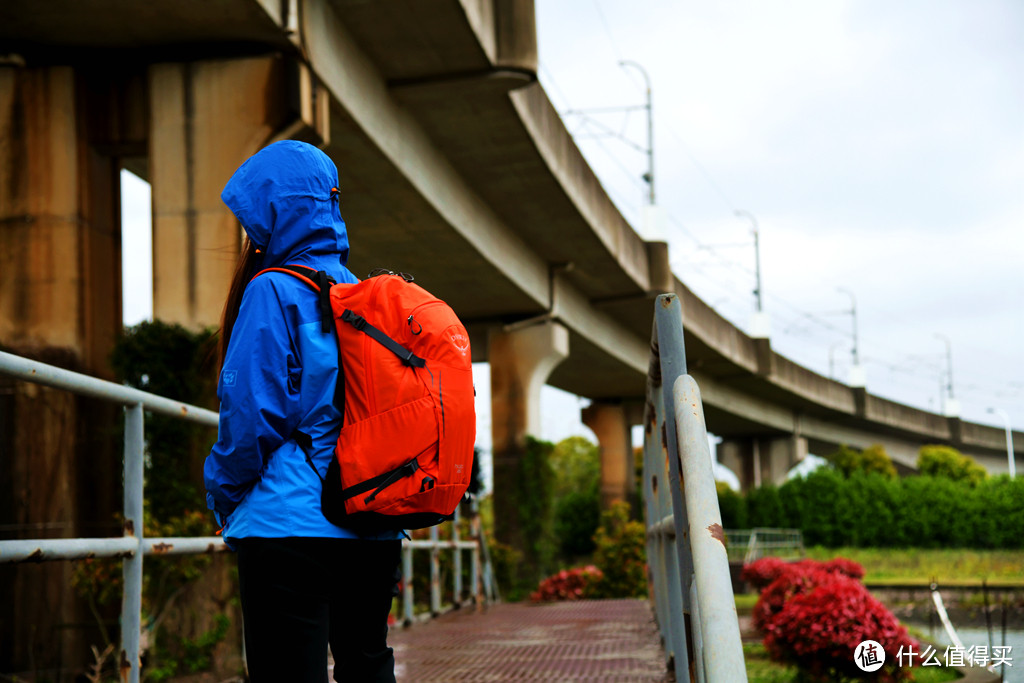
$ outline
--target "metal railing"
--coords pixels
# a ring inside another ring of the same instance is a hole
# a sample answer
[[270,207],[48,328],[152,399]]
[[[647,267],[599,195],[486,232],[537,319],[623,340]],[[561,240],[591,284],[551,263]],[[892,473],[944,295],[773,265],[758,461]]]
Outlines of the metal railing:
[[[452,523],[431,527],[429,539],[407,539],[403,541],[402,601],[403,625],[408,626],[419,621],[424,621],[469,604],[481,604],[498,601],[498,595],[480,516],[476,513],[474,500],[474,513],[470,520],[471,527],[470,536],[473,540],[462,540],[459,536],[460,514],[458,508]],[[417,614],[415,603],[413,554],[414,550],[424,550],[430,553],[429,569],[430,573],[429,609]],[[452,551],[451,590],[448,594],[441,584],[441,553],[444,549]],[[467,592],[464,587],[463,572],[463,556],[466,551],[470,553],[470,580],[472,584]],[[448,539],[440,539],[441,529],[447,527]]]
[[763,557],[776,557],[783,560],[802,559],[805,554],[801,531],[797,529],[755,528],[751,529],[725,530],[726,543],[729,560],[735,563],[749,564]]
[[667,657],[678,681],[691,680],[710,683],[734,683],[747,681],[739,629],[701,399],[697,384],[686,372],[681,307],[678,297],[670,293],[657,297],[649,367],[645,425],[643,484],[647,523],[647,554],[652,577],[652,598]]
[[[138,683],[141,669],[142,595],[143,557],[147,555],[192,554],[226,551],[227,547],[220,537],[179,537],[145,538],[143,532],[144,454],[144,410],[212,427],[218,426],[218,413],[139,390],[6,353],[0,351],[0,374],[93,398],[121,404],[125,407],[123,537],[88,538],[0,540],[0,563],[37,563],[46,561],[87,559],[103,557],[122,558],[124,579],[120,622],[122,651],[119,660],[122,680]],[[442,613],[442,591],[440,585],[440,553],[445,550],[453,551],[453,598],[449,608],[456,608],[464,603],[498,599],[479,515],[473,517],[471,540],[460,540],[456,523],[450,539],[440,539],[437,527],[432,528],[430,540],[405,540],[403,549],[404,609],[406,624],[415,620],[412,585],[413,572],[412,551],[419,549],[431,552],[431,617]],[[471,550],[472,592],[466,597],[462,585],[462,554]]]

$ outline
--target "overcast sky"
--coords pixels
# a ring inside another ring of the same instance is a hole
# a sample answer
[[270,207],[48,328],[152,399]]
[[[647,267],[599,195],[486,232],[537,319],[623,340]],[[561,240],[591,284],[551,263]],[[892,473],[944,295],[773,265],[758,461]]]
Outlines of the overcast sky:
[[616,204],[631,223],[639,227],[647,189],[640,176],[646,169],[647,132],[644,111],[599,113],[590,110],[645,104],[644,81],[639,69],[618,66],[623,59],[641,64],[650,78],[653,96],[655,183],[676,274],[722,314],[746,331],[754,308],[755,259],[750,220],[734,212],[749,211],[759,225],[763,299],[775,350],[816,371],[846,381],[851,363],[852,305],[856,301],[861,359],[869,392],[941,413],[947,364],[945,336],[952,352],[953,392],[963,418],[1002,425],[986,408],[1003,408],[1018,429],[1024,428],[1024,96],[1024,4],[1016,0],[803,1],[536,0],[541,82]]
[[[637,69],[618,66],[621,60],[635,61],[648,72],[653,91],[655,183],[675,273],[707,302],[745,331],[754,308],[754,255],[750,220],[734,212],[749,211],[759,226],[764,309],[770,316],[773,348],[823,375],[848,379],[852,335],[851,292],[856,302],[861,360],[869,392],[941,413],[947,363],[945,337],[951,343],[954,395],[964,419],[1002,425],[986,408],[1005,409],[1017,429],[1024,429],[1024,89],[1024,3],[1014,0],[810,0],[806,1],[536,0],[541,82],[622,214],[639,229],[647,189],[640,177],[647,167],[644,111],[576,114],[566,112],[644,105],[643,78]],[[579,399],[546,387],[544,394],[544,439],[591,433],[578,422]],[[148,222],[125,236],[125,254],[148,252]],[[148,214],[148,195],[144,184],[129,178],[124,200]],[[150,315],[145,298],[125,299],[125,318],[130,324]],[[479,375],[482,444],[490,443],[485,373]],[[146,259],[130,258],[125,282],[148,277]]]

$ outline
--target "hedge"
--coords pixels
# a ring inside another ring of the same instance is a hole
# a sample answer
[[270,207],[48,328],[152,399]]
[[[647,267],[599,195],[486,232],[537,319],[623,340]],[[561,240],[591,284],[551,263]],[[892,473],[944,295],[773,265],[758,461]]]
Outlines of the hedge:
[[792,479],[779,487],[765,486],[751,490],[744,496],[731,492],[719,492],[725,528],[774,527],[802,529],[805,544],[829,547],[907,547],[926,548],[949,547],[985,549],[1024,549],[1024,478],[1011,479],[1006,476],[989,477],[976,483],[929,476],[910,476],[896,480],[877,473],[856,472],[847,477],[832,467],[821,467],[804,477]]

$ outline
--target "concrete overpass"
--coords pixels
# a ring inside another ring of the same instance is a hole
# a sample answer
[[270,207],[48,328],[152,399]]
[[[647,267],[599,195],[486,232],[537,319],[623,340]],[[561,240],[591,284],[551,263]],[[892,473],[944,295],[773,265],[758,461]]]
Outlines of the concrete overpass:
[[[624,498],[631,487],[629,427],[641,419],[655,294],[674,290],[682,299],[689,367],[702,387],[709,429],[725,439],[719,455],[747,483],[777,479],[807,451],[822,453],[841,443],[863,447],[880,441],[902,467],[912,467],[920,444],[950,443],[997,472],[1007,470],[1003,431],[910,408],[824,378],[773,352],[769,340],[749,338],[699,299],[670,271],[666,244],[644,242],[620,215],[571,139],[539,83],[532,1],[528,0],[52,0],[0,3],[0,347],[108,378],[107,355],[121,331],[119,170],[126,166],[152,183],[155,316],[194,328],[216,324],[241,241],[237,223],[219,200],[220,189],[241,161],[272,140],[293,137],[322,145],[340,166],[343,213],[350,227],[353,269],[358,275],[382,265],[415,273],[420,282],[450,302],[469,325],[475,359],[491,363],[495,478],[507,481],[516,471],[526,434],[538,431],[538,391],[544,382],[594,400],[584,417],[601,441],[605,496]],[[68,536],[97,535],[87,521],[107,521],[119,507],[120,446],[101,428],[117,417],[63,395],[0,381],[0,481],[11,481],[10,494],[0,505],[0,523],[19,529],[47,528]],[[71,569],[55,565],[35,578],[19,572],[0,584],[1,601],[16,615],[50,615],[51,625],[87,619],[68,599]],[[32,651],[42,662],[64,642],[10,626],[9,638],[0,637],[0,657]],[[503,538],[516,544],[515,503],[500,486],[496,514]],[[1024,434],[1016,433],[1018,466],[1023,465]]]
[[[379,265],[414,272],[419,281],[453,305],[471,330],[475,360],[491,362],[496,477],[514,467],[524,434],[537,430],[539,386],[545,382],[595,401],[584,417],[601,440],[606,460],[606,494],[621,495],[628,480],[628,429],[642,413],[654,295],[673,290],[682,297],[690,369],[702,387],[709,429],[724,438],[720,456],[745,481],[778,479],[807,452],[825,453],[842,443],[860,447],[881,442],[901,467],[913,467],[920,444],[951,443],[995,472],[1007,470],[1004,432],[898,404],[820,376],[773,352],[768,339],[751,339],[695,296],[669,268],[666,244],[643,241],[621,216],[584,160],[536,79],[537,54],[532,0],[224,0],[214,3],[197,0],[53,0],[0,5],[0,58],[0,222],[0,342],[13,349],[63,349],[92,373],[106,374],[105,356],[120,328],[118,168],[126,166],[149,180],[153,187],[155,316],[194,327],[216,323],[239,244],[237,224],[218,199],[221,187],[242,159],[274,139],[293,137],[321,144],[339,165],[354,271],[360,275]],[[1017,433],[1018,459],[1024,449],[1024,434]]]

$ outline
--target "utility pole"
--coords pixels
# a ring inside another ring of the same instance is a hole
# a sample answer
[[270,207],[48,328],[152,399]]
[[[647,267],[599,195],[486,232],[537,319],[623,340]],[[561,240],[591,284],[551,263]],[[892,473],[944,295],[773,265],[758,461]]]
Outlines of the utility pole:
[[755,288],[753,292],[755,296],[756,310],[759,313],[763,312],[762,290],[761,283],[761,273],[759,247],[759,230],[757,220],[750,212],[742,210],[735,210],[735,215],[748,218],[752,224],[752,233],[754,240],[755,264]]
[[947,370],[946,395],[944,403],[944,412],[947,417],[959,417],[959,405],[954,397],[953,384],[953,373],[951,347],[951,343],[948,337],[939,333],[935,333],[935,337],[945,342],[946,350]]
[[855,387],[864,387],[866,383],[863,369],[860,364],[859,358],[858,337],[857,311],[856,298],[852,292],[843,288],[837,288],[837,291],[847,294],[851,300],[851,307],[850,311],[852,322],[852,347],[851,352],[853,365],[850,370],[850,376],[849,385]]
[[742,210],[735,210],[735,215],[749,219],[752,225],[752,233],[754,242],[755,268],[755,287],[753,291],[755,298],[755,311],[751,318],[749,333],[752,338],[768,338],[770,334],[770,322],[768,316],[764,313],[763,306],[760,259],[759,242],[759,229],[757,220],[752,213]]
[[653,143],[652,91],[649,77],[645,69],[639,64],[630,60],[619,61],[620,66],[624,67],[631,66],[639,70],[645,80],[646,95],[647,133],[647,146],[648,170],[642,177],[648,183],[648,205],[655,206],[655,195]]

